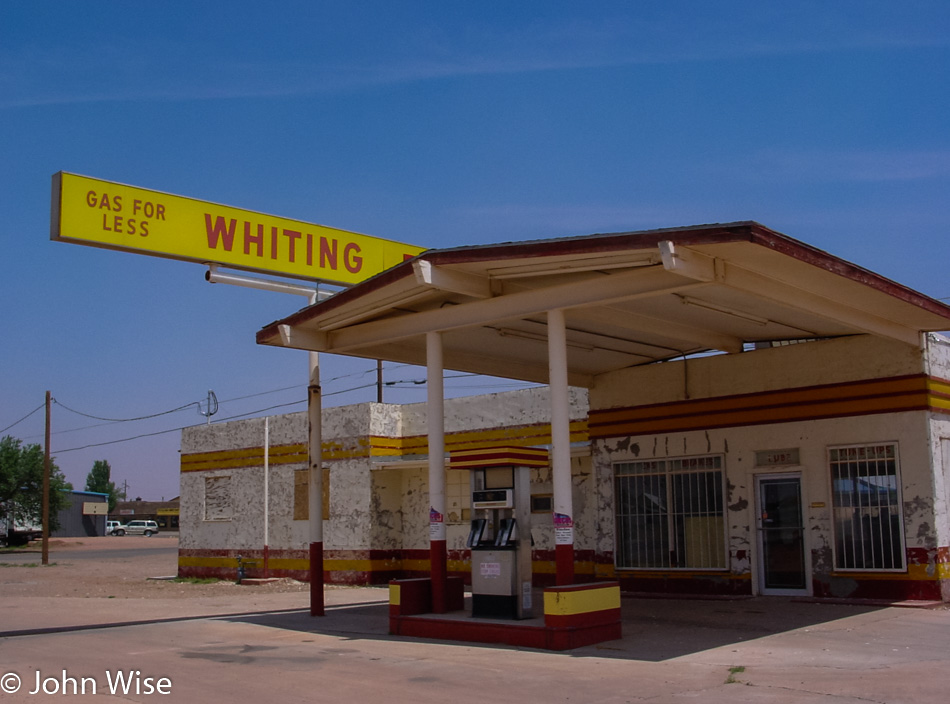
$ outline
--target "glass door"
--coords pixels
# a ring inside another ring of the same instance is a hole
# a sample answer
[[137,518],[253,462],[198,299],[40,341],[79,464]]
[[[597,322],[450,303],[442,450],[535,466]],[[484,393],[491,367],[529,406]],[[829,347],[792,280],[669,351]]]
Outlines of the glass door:
[[768,595],[799,595],[807,593],[807,580],[802,509],[801,479],[799,475],[763,477],[757,478],[758,492],[758,532],[760,593]]

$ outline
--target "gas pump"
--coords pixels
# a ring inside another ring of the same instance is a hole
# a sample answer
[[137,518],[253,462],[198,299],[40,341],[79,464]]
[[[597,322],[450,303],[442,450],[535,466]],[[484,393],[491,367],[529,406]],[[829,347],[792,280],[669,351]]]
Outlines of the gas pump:
[[471,552],[472,596],[472,616],[519,619],[532,618],[532,587],[530,497],[530,470],[528,466],[508,465],[471,467],[471,502],[472,520],[467,545]]

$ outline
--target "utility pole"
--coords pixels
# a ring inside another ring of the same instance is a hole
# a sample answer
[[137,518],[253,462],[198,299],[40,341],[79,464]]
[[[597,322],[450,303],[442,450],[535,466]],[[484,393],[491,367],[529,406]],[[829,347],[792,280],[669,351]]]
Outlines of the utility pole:
[[49,500],[51,465],[50,447],[51,429],[51,392],[47,389],[45,400],[46,419],[45,430],[44,470],[43,474],[42,491],[42,565],[49,565],[49,518],[50,509]]

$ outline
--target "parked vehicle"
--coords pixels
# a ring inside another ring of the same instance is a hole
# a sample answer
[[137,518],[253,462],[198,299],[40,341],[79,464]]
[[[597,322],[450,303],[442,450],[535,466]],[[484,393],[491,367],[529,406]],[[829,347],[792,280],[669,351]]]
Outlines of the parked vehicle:
[[143,535],[148,537],[159,532],[159,528],[157,522],[152,520],[131,520],[126,525],[115,528],[113,534],[118,536],[127,535]]
[[42,537],[43,530],[41,524],[26,523],[8,518],[0,519],[0,546],[17,546],[24,545],[31,541]]
[[117,530],[126,528],[119,522],[121,521],[107,520],[106,524],[105,533],[107,535],[117,535]]

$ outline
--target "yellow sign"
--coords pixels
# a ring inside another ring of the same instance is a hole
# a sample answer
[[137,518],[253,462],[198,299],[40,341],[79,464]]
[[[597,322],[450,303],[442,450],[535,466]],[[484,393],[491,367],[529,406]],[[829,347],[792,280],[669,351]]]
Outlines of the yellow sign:
[[156,513],[156,515],[161,516],[176,516],[180,515],[180,509],[176,508],[159,508]]
[[59,172],[52,177],[51,239],[202,263],[214,263],[234,268],[346,285],[358,283],[422,252],[423,248],[350,232],[67,173]]

